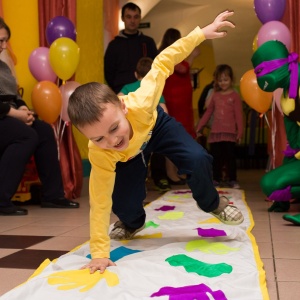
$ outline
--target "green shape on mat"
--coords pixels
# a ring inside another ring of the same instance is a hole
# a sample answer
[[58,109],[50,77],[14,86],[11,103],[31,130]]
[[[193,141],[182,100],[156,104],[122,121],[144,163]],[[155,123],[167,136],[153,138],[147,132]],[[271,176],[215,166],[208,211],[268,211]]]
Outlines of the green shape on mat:
[[185,270],[189,273],[196,273],[201,276],[210,277],[216,277],[226,273],[228,274],[232,272],[233,269],[232,266],[225,263],[211,264],[200,261],[192,258],[183,254],[178,254],[180,255],[175,255],[167,258],[166,261],[172,266],[178,267],[179,266],[183,266]]
[[218,254],[222,255],[231,252],[239,251],[241,249],[239,248],[231,248],[220,242],[209,242],[205,240],[195,240],[188,242],[186,245],[186,249],[189,253],[193,251],[198,250],[205,253],[211,253]]
[[167,212],[161,216],[158,216],[159,219],[170,220],[174,220],[181,219],[183,217],[184,213],[185,212],[175,212],[171,211],[173,212]]
[[147,223],[146,221],[145,228],[152,227],[156,228],[159,227],[159,224],[156,224],[156,223],[152,221],[148,221]]

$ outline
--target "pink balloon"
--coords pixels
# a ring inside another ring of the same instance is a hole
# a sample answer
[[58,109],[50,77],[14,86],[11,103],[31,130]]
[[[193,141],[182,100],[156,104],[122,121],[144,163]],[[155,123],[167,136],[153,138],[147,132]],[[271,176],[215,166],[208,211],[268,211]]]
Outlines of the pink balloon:
[[38,81],[46,81],[55,82],[57,78],[57,76],[53,70],[50,64],[49,57],[49,48],[45,47],[39,47],[32,51],[30,55],[28,63],[30,71],[34,78]]
[[271,40],[277,40],[281,42],[286,46],[288,50],[290,50],[291,42],[291,35],[290,31],[286,25],[279,21],[271,21],[266,23],[262,26],[258,32],[257,39],[257,41],[258,47],[264,43]]
[[63,121],[68,122],[70,121],[67,110],[69,99],[69,98],[76,88],[81,85],[78,82],[74,81],[67,81],[67,82],[59,87],[62,97],[62,108],[60,116]]

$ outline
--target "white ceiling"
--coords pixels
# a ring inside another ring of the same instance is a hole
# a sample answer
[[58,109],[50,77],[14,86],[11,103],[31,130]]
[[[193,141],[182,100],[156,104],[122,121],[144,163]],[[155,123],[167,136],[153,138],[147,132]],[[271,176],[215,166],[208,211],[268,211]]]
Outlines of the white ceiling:
[[[140,6],[142,10],[142,22],[151,22],[151,27],[142,31],[153,38],[159,44],[163,34],[167,28],[173,27],[179,29],[184,36],[186,34],[198,25],[202,27],[208,24],[222,11],[227,9],[232,10],[236,13],[231,19],[236,25],[235,29],[228,28],[228,35],[226,38],[207,41],[204,43],[212,43],[214,51],[216,64],[227,63],[233,67],[236,78],[241,78],[244,73],[252,68],[251,59],[253,52],[253,41],[259,30],[262,25],[256,16],[254,8],[254,0],[150,0],[137,0],[131,1]],[[128,1],[120,0],[120,7]]]

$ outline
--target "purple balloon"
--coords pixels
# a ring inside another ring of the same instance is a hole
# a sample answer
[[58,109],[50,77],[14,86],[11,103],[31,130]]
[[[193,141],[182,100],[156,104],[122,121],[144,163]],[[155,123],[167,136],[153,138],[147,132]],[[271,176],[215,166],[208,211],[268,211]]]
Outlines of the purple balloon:
[[45,47],[39,47],[32,51],[30,55],[28,63],[30,71],[34,78],[38,81],[48,81],[55,82],[57,78],[57,76],[53,70],[50,64],[49,57],[49,48]]
[[46,38],[49,46],[57,39],[62,37],[66,37],[71,39],[76,42],[76,30],[74,25],[71,20],[65,17],[61,16],[57,16],[50,20],[50,21],[47,26],[46,31]]
[[257,36],[257,43],[258,47],[264,43],[271,40],[276,40],[282,42],[286,46],[288,50],[290,50],[291,44],[291,35],[290,31],[286,25],[281,22],[277,21],[272,21],[265,23],[259,30]]
[[271,21],[280,21],[282,18],[284,14],[286,5],[286,0],[254,0],[254,9],[258,18],[263,24],[268,22]]

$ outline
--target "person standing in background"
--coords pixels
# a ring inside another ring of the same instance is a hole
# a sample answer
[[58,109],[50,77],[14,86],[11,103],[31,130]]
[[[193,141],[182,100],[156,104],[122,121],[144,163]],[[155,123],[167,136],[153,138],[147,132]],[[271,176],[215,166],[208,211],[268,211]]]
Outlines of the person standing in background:
[[[125,29],[120,31],[119,35],[115,37],[115,39],[110,42],[105,53],[104,60],[104,70],[106,82],[117,95],[125,85],[136,82],[135,71],[139,60],[143,57],[147,57],[154,59],[158,53],[156,45],[152,38],[143,34],[138,29],[141,19],[141,11],[140,7],[133,3],[129,2],[122,7],[121,18],[124,23]],[[161,180],[162,174],[159,172],[154,172],[155,181],[156,189],[163,193],[171,189],[167,180]],[[151,158],[151,164],[154,169],[162,171],[163,169],[165,159],[158,154],[153,154]]]
[[[200,53],[199,47],[196,47],[190,55],[184,60],[175,66],[174,72],[166,81],[163,93],[170,116],[173,116],[177,121],[181,123],[190,135],[195,138],[194,123],[193,104],[193,88],[191,83],[190,68],[194,60]],[[166,48],[172,44],[177,40],[181,38],[181,34],[179,30],[173,28],[169,28],[165,32],[160,46],[158,50],[159,53]]]
[[233,69],[228,65],[222,64],[217,66],[214,75],[214,90],[210,96],[208,107],[197,125],[196,132],[198,136],[202,135],[205,126],[213,115],[210,133],[208,138],[208,142],[210,145],[210,152],[214,159],[213,164],[213,177],[215,186],[219,186],[223,180],[223,169],[225,167],[229,182],[229,187],[234,188],[240,188],[240,187],[237,181],[237,176],[235,152],[235,146],[237,142],[240,143],[243,135],[243,121],[242,102],[240,97],[233,87]]
[[153,59],[157,56],[157,48],[154,40],[150,37],[145,35],[140,31],[138,29],[141,19],[141,11],[140,7],[133,3],[129,2],[122,7],[121,18],[124,23],[125,29],[120,31],[118,36],[117,36],[109,43],[104,56],[104,70],[105,80],[115,93],[119,93],[122,87],[127,84],[136,81],[134,74],[137,63],[141,57],[149,57]]
[[[188,133],[194,138],[196,138],[193,109],[193,90],[190,73],[190,67],[195,59],[200,53],[199,47],[197,46],[187,58],[175,66],[174,72],[166,81],[163,93],[168,111],[170,116],[174,117],[177,121],[181,123]],[[159,53],[179,39],[181,38],[181,34],[179,30],[173,28],[169,28],[165,32],[160,46],[158,50]],[[177,168],[168,159],[166,162],[169,182],[174,185],[181,185],[186,182],[177,173]]]

